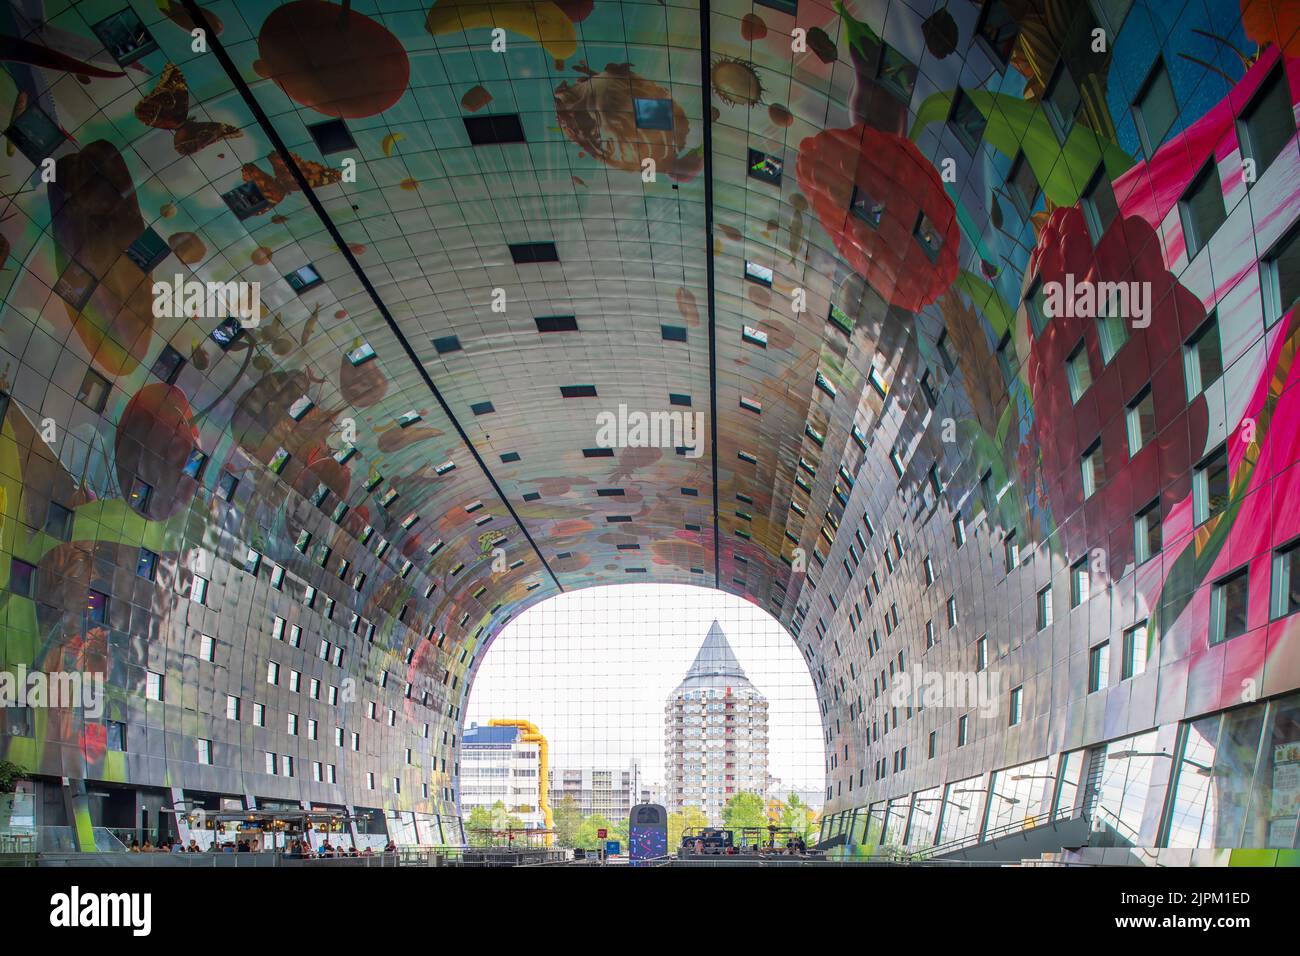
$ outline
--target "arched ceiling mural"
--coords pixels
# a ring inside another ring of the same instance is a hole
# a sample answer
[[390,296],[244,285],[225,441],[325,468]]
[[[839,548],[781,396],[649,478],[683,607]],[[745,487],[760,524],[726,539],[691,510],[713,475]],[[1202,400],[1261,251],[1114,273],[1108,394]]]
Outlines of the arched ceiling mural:
[[[244,628],[266,629],[290,603],[310,628],[361,644],[356,674],[398,659],[439,721],[453,720],[485,643],[519,610],[562,590],[641,579],[713,585],[764,606],[796,635],[819,685],[829,747],[844,731],[824,636],[867,634],[922,606],[935,563],[968,596],[971,615],[994,615],[1004,541],[1061,565],[1103,549],[1099,577],[1158,607],[1166,578],[1195,589],[1236,531],[1202,526],[1162,570],[1137,579],[1131,511],[1152,499],[1166,508],[1167,536],[1191,533],[1192,467],[1224,440],[1238,482],[1263,453],[1230,437],[1244,416],[1269,435],[1292,344],[1289,305],[1258,280],[1300,203],[1294,130],[1243,148],[1236,136],[1255,110],[1300,100],[1293,5],[1260,0],[1217,0],[1172,13],[1159,4],[1060,0],[712,0],[705,4],[655,0],[153,2],[11,0],[0,7],[0,106],[7,110],[0,363],[8,406],[0,464],[5,551],[36,573],[31,600],[8,602],[8,629],[50,659],[84,640],[84,590],[103,598],[106,631],[159,642],[197,629],[187,602],[210,582]],[[1068,277],[1150,283],[1150,325],[1044,319],[1043,289]],[[1212,158],[1225,200],[1218,231],[1188,244],[1178,203]],[[1198,395],[1178,351],[1217,310],[1225,385]],[[1125,447],[1125,405],[1148,381],[1161,440],[1142,462]],[[883,599],[853,575],[911,569]],[[1100,494],[1079,476],[1100,433]],[[964,551],[956,520],[980,527],[982,560]],[[1168,122],[1134,105],[1169,91]],[[136,580],[142,548],[159,562],[147,585]],[[1250,189],[1241,160],[1254,149],[1261,185]],[[140,650],[124,685],[153,669]],[[250,307],[242,322],[221,309],[232,297]]]

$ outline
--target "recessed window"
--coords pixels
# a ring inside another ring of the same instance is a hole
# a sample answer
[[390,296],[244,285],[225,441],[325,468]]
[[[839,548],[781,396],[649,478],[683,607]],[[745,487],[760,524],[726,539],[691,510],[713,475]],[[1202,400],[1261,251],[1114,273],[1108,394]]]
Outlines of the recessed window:
[[1118,214],[1118,207],[1111,182],[1103,164],[1099,165],[1081,196],[1081,206],[1088,229],[1094,245],[1098,243]]
[[150,581],[154,581],[158,559],[158,555],[150,550],[145,548],[140,548],[138,552],[136,571],[136,575]]
[[1260,271],[1266,324],[1269,328],[1291,311],[1300,299],[1300,228],[1295,228],[1261,260]]
[[1083,495],[1085,499],[1090,498],[1104,484],[1105,478],[1103,458],[1100,437],[1084,452],[1081,458],[1081,474]]
[[1076,608],[1088,600],[1090,593],[1090,579],[1086,559],[1080,559],[1070,568],[1070,600],[1071,608]]
[[595,385],[580,385],[560,386],[561,395],[565,398],[597,397],[597,390]]
[[1053,623],[1053,603],[1050,585],[1038,591],[1036,598],[1037,624],[1037,630],[1042,631]]
[[968,741],[968,716],[962,715],[958,721],[957,746],[962,747],[966,745]]
[[1254,182],[1259,179],[1296,133],[1296,123],[1288,85],[1282,65],[1278,65],[1260,87],[1242,113],[1237,125],[1238,137],[1243,157],[1254,162]]
[[223,470],[218,480],[217,489],[217,494],[222,500],[229,501],[233,498],[239,480],[231,472]]
[[151,373],[167,384],[173,384],[176,380],[185,363],[185,359],[180,352],[169,345],[165,345],[151,368]]
[[1077,403],[1092,384],[1092,379],[1088,353],[1084,342],[1080,341],[1067,360],[1066,371],[1071,399],[1073,403]]
[[521,460],[519,453],[515,452],[508,452],[500,455],[500,459],[502,463],[513,463]]
[[75,260],[70,260],[54,284],[53,291],[76,311],[81,311],[94,293],[98,280],[92,273]]
[[597,458],[614,457],[614,450],[611,448],[587,448],[582,451],[583,456],[589,458]]
[[1012,199],[1022,219],[1028,220],[1034,209],[1040,193],[1039,183],[1025,154],[1021,151],[1013,162],[1007,182]]
[[534,318],[539,333],[565,332],[578,331],[578,325],[575,316],[557,316],[539,316]]
[[925,253],[930,262],[936,262],[942,249],[943,238],[930,219],[925,213],[921,211],[913,233],[913,237]]
[[687,340],[687,328],[680,326],[662,324],[661,327],[661,334],[664,341],[680,342],[685,343]]
[[158,672],[146,671],[146,698],[155,701],[162,701],[164,689],[164,676]]
[[29,598],[34,597],[37,568],[33,565],[15,558],[11,562],[8,589],[13,594]]
[[152,228],[148,228],[127,247],[126,256],[140,268],[142,272],[149,273],[165,259],[171,252],[168,242],[164,239]]
[[1223,371],[1222,356],[1217,318],[1213,316],[1199,328],[1186,343],[1183,350],[1185,383],[1189,402],[1220,378]]
[[959,550],[966,542],[966,531],[964,518],[960,513],[953,518],[952,525],[955,545]]
[[432,343],[438,355],[452,353],[462,350],[462,346],[458,337],[454,335],[433,338]]
[[1078,111],[1082,101],[1078,87],[1066,66],[1064,58],[1062,58],[1046,88],[1043,101],[1047,108],[1047,113],[1059,142],[1064,143],[1073,127]]
[[222,320],[209,334],[213,341],[224,351],[228,351],[234,343],[244,335],[244,329],[238,318],[231,316]]
[[89,590],[87,601],[87,617],[90,622],[98,624],[104,624],[108,623],[109,598],[107,594],[94,590]]
[[638,129],[669,131],[673,129],[673,99],[657,98],[645,98],[633,97],[633,105],[635,124]]
[[1025,296],[1023,301],[1034,337],[1040,338],[1051,317],[1047,314],[1045,293],[1043,281],[1039,278],[1034,280]]
[[1133,114],[1140,141],[1148,159],[1157,151],[1177,118],[1178,108],[1169,74],[1162,58],[1157,58],[1133,105]]
[[986,42],[993,52],[1005,66],[1010,60],[1019,29],[1016,21],[1004,0],[986,0],[976,26],[976,35]]
[[767,333],[749,326],[743,326],[742,331],[742,340],[766,349],[769,339]]
[[104,377],[92,369],[88,369],[81,385],[77,396],[80,401],[97,414],[102,413],[106,405],[110,392],[110,385]]
[[124,67],[157,50],[158,45],[135,11],[127,7],[94,24],[91,28],[106,50],[120,65]]
[[900,52],[888,44],[881,44],[877,74],[877,78],[886,89],[905,103],[910,102],[917,81],[917,67]]
[[761,403],[753,399],[741,396],[739,400],[739,406],[743,409],[753,412],[757,414],[761,413],[762,407]]
[[282,473],[284,469],[291,457],[290,453],[282,447],[279,447],[273,455],[268,465],[269,470],[273,473],[278,475]]
[[1136,515],[1134,521],[1135,561],[1140,565],[1160,552],[1162,548],[1162,524],[1159,498],[1149,504]]
[[43,530],[46,534],[64,541],[70,541],[73,524],[73,512],[56,502],[51,501],[48,505],[46,519],[43,526]]
[[470,144],[476,146],[498,144],[525,143],[525,136],[518,114],[500,114],[466,117],[462,117]]
[[864,221],[873,228],[878,228],[882,220],[885,207],[884,203],[873,197],[855,183],[853,189],[850,201],[850,210],[852,214]]
[[1213,645],[1245,633],[1247,628],[1249,569],[1247,565],[1213,583],[1211,590],[1209,643]]
[[1148,645],[1147,622],[1143,621],[1124,631],[1123,636],[1121,670],[1121,680],[1127,680],[1144,672],[1148,657]]
[[1007,573],[1009,573],[1020,565],[1020,552],[1016,532],[1013,531],[1008,533],[1004,540],[1004,566]]
[[948,120],[960,140],[969,153],[974,153],[983,137],[987,122],[983,114],[967,94],[959,88],[954,96]]
[[307,129],[321,154],[324,155],[356,149],[356,142],[345,121],[341,119],[336,118],[307,126]]
[[1103,642],[1089,649],[1088,693],[1094,693],[1106,688],[1109,684],[1109,671],[1110,653],[1109,642]]
[[1123,316],[1117,315],[1099,315],[1097,319],[1099,346],[1103,364],[1108,365],[1128,339],[1126,323]]
[[191,582],[190,599],[196,603],[201,604],[205,604],[209,584],[208,580],[195,574]]
[[376,354],[375,350],[366,342],[362,341],[346,353],[346,357],[352,366],[359,366],[374,358]]
[[531,242],[510,244],[509,248],[514,264],[526,264],[550,262],[558,262],[558,252],[554,242]]
[[832,303],[828,315],[828,320],[846,334],[852,335],[855,325],[855,320],[837,306]]
[[490,401],[485,401],[471,404],[470,409],[475,416],[490,414],[495,411],[494,404]]
[[1126,407],[1126,428],[1130,458],[1154,440],[1156,427],[1153,393],[1149,385],[1144,387],[1134,399],[1130,401]]
[[35,103],[29,103],[5,130],[5,135],[13,144],[35,166],[40,166],[45,158],[49,157],[67,138],[58,125]]
[[1178,208],[1188,260],[1192,259],[1206,244],[1226,219],[1226,213],[1222,189],[1216,161],[1212,157],[1193,181],[1179,201]]
[[1020,723],[1022,715],[1023,687],[1019,687],[1013,688],[1010,694],[1009,709],[1009,726],[1014,726]]
[[244,182],[223,193],[221,197],[231,211],[242,221],[262,213],[272,207],[255,182]]
[[746,279],[768,287],[772,286],[774,278],[774,272],[772,268],[760,265],[746,259],[744,266],[744,274]]
[[977,672],[985,670],[988,665],[988,641],[987,636],[981,636],[976,643],[976,654],[975,669]]
[[309,263],[296,269],[284,276],[286,280],[295,293],[300,294],[323,283],[323,279],[313,265]]
[[1194,520],[1197,526],[1222,513],[1227,508],[1230,491],[1230,478],[1229,465],[1226,447],[1222,445],[1196,466],[1193,475],[1193,504]]
[[1275,550],[1273,554],[1270,611],[1270,618],[1275,619],[1291,615],[1300,609],[1300,539],[1296,539],[1284,546]]
[[773,185],[780,185],[783,173],[783,161],[778,157],[751,148],[748,152],[748,176]]

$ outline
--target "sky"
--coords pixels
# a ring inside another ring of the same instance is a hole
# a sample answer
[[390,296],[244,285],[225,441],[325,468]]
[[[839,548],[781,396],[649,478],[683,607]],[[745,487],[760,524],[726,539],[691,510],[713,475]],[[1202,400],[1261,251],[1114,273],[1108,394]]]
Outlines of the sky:
[[813,684],[802,656],[786,631],[762,610],[740,598],[714,590],[680,585],[637,584],[587,588],[558,595],[532,608],[507,625],[488,650],[470,692],[467,722],[485,724],[491,718],[523,718],[536,723],[550,744],[552,768],[625,769],[634,757],[641,760],[643,782],[663,783],[664,704],[684,676],[715,618],[721,625],[748,678],[769,700],[770,771],[783,786],[820,790],[824,785],[824,754]]

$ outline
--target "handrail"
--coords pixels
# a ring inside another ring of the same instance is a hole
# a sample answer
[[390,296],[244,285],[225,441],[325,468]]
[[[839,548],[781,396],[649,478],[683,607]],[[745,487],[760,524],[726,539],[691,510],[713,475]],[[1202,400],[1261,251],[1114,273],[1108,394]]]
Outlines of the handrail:
[[970,835],[941,844],[912,851],[913,855],[923,858],[954,852],[967,846],[974,846],[1002,837],[1056,823],[1060,820],[1069,818],[1074,814],[1071,808],[1059,808],[1052,813],[1043,816],[1040,823],[1037,815],[1025,818],[1020,821],[1007,824],[988,830],[978,831]]
[[1151,849],[1140,845],[1140,833],[1135,830],[1113,811],[1106,807],[1097,804],[1096,808],[1103,814],[1113,819],[1126,833],[1133,842],[1127,849],[1134,850],[1145,856],[1151,857],[1153,860],[1158,859],[1158,854]]

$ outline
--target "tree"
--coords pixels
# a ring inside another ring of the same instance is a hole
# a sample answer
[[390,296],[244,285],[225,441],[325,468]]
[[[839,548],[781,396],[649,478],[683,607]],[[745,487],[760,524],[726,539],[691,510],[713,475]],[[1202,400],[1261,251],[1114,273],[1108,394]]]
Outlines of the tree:
[[26,772],[22,766],[8,760],[0,760],[0,794],[8,794],[14,792],[17,782],[25,778]]
[[582,818],[579,807],[571,794],[566,794],[557,806],[552,810],[556,845],[563,847],[576,847],[575,839],[578,830],[582,823]]
[[686,830],[706,827],[708,823],[707,816],[697,807],[689,806],[678,812],[669,813],[667,822],[668,836],[668,848],[670,853],[675,853],[681,844],[682,837]]
[[791,793],[784,804],[781,816],[780,825],[791,828],[808,843],[814,842],[817,835],[817,814],[812,808],[802,801],[798,794]]
[[764,800],[760,794],[747,791],[736,793],[723,808],[723,822],[728,829],[739,830],[744,827],[767,827],[768,821]]
[[468,841],[471,846],[490,846],[493,838],[489,832],[484,832],[492,829],[492,813],[485,807],[477,806],[471,809],[466,825]]
[[[606,839],[617,839],[616,830],[616,825],[600,814],[593,814],[582,819],[581,823],[575,832],[574,847],[590,850],[603,849]],[[608,835],[604,838],[598,837],[598,829],[606,829]]]

